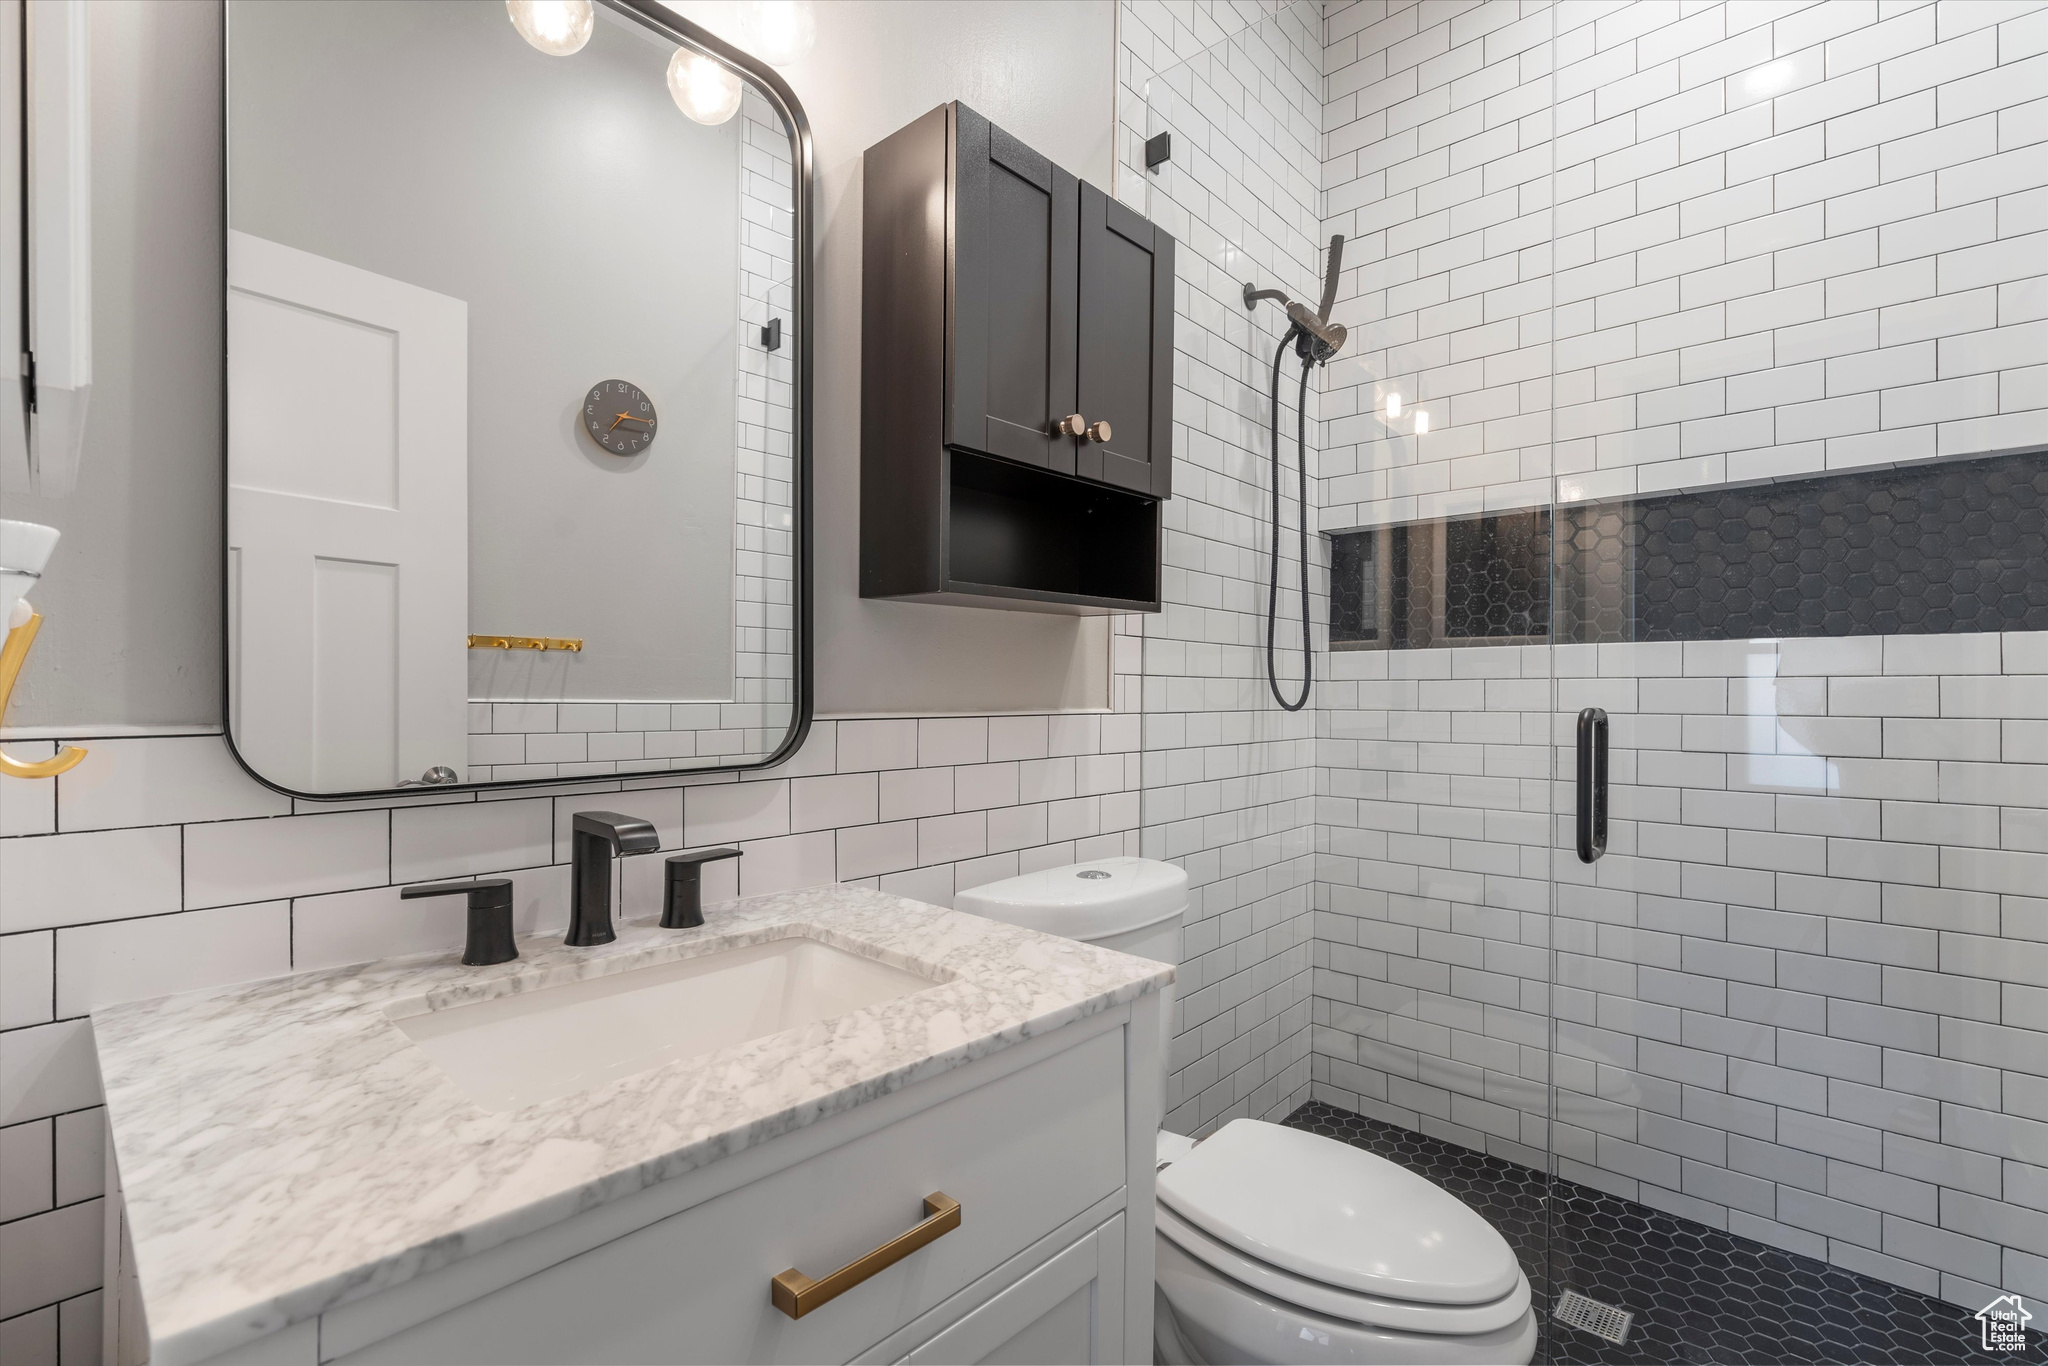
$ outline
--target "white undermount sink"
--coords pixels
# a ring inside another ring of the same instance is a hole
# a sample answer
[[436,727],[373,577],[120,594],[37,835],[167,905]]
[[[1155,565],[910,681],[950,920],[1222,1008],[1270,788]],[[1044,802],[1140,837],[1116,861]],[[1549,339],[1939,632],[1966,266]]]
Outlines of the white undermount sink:
[[573,1094],[668,1064],[933,988],[941,982],[801,936],[794,936],[511,995],[401,1016],[393,1022],[481,1108],[505,1112]]

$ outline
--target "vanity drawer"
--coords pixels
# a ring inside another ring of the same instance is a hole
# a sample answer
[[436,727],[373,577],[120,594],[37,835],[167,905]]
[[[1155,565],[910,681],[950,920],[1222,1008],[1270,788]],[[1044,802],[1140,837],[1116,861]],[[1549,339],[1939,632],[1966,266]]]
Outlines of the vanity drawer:
[[[1124,1175],[1124,1030],[1111,1028],[1048,1059],[570,1259],[341,1359],[346,1363],[761,1362],[845,1362],[1122,1186]],[[902,1233],[924,1218],[924,1197],[936,1191],[961,1202],[961,1225],[796,1320],[771,1304],[770,1281],[788,1267],[819,1279]]]
[[1118,1214],[910,1353],[896,1366],[980,1366],[984,1363],[1098,1363],[1117,1360],[1123,1347],[1125,1304],[1123,1265],[1124,1215]]

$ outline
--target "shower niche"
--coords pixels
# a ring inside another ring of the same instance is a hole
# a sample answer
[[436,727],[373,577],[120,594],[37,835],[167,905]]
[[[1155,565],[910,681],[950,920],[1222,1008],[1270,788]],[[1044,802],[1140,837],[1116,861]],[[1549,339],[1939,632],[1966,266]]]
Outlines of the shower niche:
[[1080,614],[1159,610],[1160,503],[1171,491],[1174,242],[1171,236],[958,102],[939,107],[867,150],[864,171],[861,577],[862,596]]

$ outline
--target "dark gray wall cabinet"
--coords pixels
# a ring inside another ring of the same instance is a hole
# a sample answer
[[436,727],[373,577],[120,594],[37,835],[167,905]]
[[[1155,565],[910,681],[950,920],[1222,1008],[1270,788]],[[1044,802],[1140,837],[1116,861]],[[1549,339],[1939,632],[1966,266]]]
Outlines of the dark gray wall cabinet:
[[864,171],[862,486],[862,596],[1081,613],[1159,610],[1159,501],[1170,495],[1174,248],[1172,237],[958,102],[940,107],[867,150]]

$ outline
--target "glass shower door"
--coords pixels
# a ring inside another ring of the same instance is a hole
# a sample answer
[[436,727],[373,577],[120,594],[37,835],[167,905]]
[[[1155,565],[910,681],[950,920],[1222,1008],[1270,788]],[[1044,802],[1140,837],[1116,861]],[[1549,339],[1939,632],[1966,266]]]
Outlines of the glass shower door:
[[[1551,1283],[1592,1301],[1578,1326],[1551,1329],[1556,1360],[1962,1361],[1981,1349],[1978,1309],[2048,1292],[2048,990],[2042,712],[2048,601],[2048,391],[2043,388],[2048,130],[2040,125],[2040,6],[1907,7],[1628,4],[1600,13],[1554,10],[1554,598],[1557,799]],[[1574,829],[1578,722],[1586,708],[1607,716],[1612,801],[1604,857],[1582,862]]]

